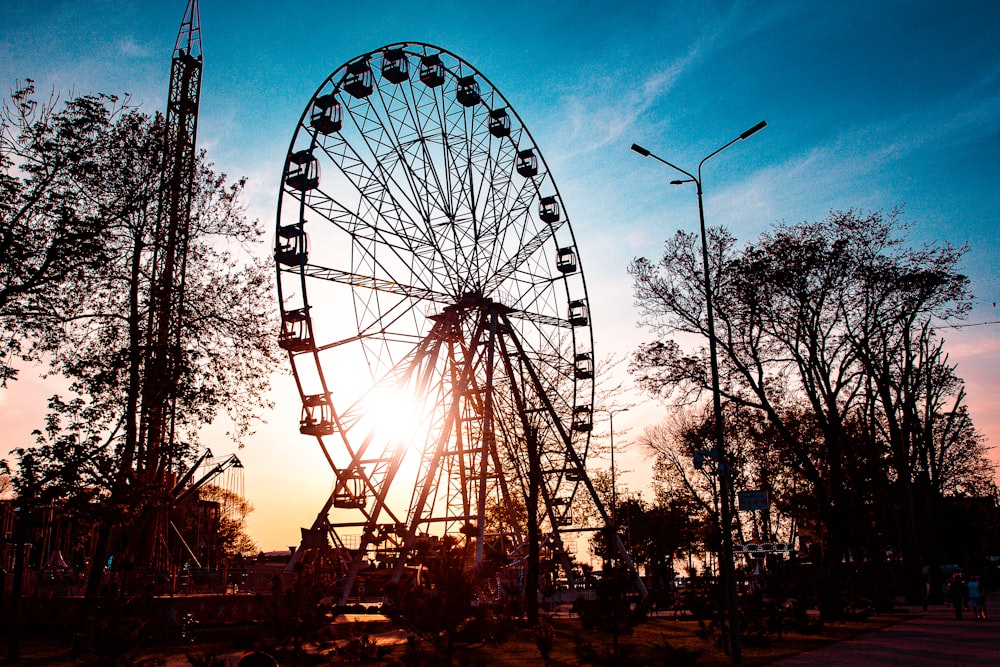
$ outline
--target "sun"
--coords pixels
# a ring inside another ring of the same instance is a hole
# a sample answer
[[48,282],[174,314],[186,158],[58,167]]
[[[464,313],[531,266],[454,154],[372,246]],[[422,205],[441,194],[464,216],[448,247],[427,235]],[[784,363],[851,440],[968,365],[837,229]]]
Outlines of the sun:
[[411,446],[421,439],[419,434],[425,417],[425,403],[410,387],[393,387],[377,387],[367,393],[361,402],[362,415],[358,421],[366,433],[371,433],[376,439],[386,442],[395,447],[402,445]]

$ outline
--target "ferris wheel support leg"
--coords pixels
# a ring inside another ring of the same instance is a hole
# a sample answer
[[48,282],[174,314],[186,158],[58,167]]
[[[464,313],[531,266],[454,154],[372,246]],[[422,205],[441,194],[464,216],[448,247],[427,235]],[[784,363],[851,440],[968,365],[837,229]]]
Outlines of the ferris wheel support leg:
[[477,537],[475,556],[475,564],[477,568],[482,564],[484,556],[488,465],[492,454],[495,450],[496,444],[492,437],[494,416],[493,407],[493,391],[494,379],[493,375],[494,351],[497,339],[497,316],[495,312],[490,314],[489,321],[489,332],[487,348],[487,375],[485,385],[486,392],[485,401],[484,432],[487,438],[481,453],[477,502],[478,506]]

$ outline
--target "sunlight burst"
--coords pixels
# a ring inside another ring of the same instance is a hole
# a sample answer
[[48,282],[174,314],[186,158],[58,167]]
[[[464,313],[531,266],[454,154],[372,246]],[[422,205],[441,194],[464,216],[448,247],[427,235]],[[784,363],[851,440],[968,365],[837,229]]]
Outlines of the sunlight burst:
[[362,400],[363,415],[359,421],[363,432],[373,434],[378,440],[387,442],[394,446],[404,445],[410,447],[414,445],[421,428],[425,410],[424,401],[414,394],[413,390],[407,387],[377,387]]

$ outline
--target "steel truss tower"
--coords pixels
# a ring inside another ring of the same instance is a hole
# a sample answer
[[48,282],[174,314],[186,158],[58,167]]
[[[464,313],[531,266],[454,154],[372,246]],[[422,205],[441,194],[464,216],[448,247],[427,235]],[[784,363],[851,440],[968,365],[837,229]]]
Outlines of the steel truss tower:
[[[167,109],[164,126],[163,162],[157,219],[154,231],[146,362],[143,377],[142,401],[136,473],[138,478],[152,488],[168,491],[172,488],[179,458],[174,439],[174,410],[179,391],[179,382],[183,360],[182,341],[183,323],[186,317],[184,296],[189,234],[195,185],[197,128],[203,63],[198,0],[189,0],[179,31],[173,53]],[[158,518],[152,520],[146,529],[144,554],[154,566],[163,564],[165,556],[162,549],[167,525],[165,512],[157,512]]]

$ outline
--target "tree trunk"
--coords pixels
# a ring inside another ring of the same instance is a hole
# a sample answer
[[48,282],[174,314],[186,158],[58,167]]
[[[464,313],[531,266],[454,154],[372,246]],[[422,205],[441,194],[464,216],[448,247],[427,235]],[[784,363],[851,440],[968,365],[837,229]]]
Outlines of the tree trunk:
[[101,597],[104,572],[109,553],[111,533],[111,526],[109,522],[103,520],[98,526],[98,536],[89,570],[85,598],[89,600],[95,600]]
[[21,516],[18,517],[15,530],[15,557],[12,590],[10,604],[10,615],[7,662],[15,662],[20,660],[20,631],[21,627],[20,612],[20,604],[22,596],[25,567],[25,544],[27,540],[27,524],[30,519],[30,513],[26,507],[22,507]]
[[527,567],[525,586],[525,603],[528,622],[531,627],[536,627],[538,620],[539,539],[539,530],[537,514],[538,502],[538,495],[541,475],[538,451],[537,432],[534,428],[528,430],[527,441],[529,460],[529,487],[526,501],[527,507],[529,557]]

